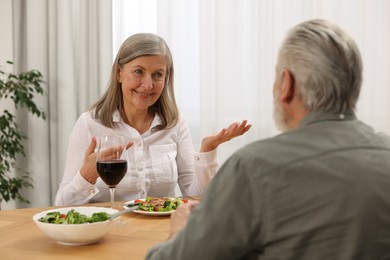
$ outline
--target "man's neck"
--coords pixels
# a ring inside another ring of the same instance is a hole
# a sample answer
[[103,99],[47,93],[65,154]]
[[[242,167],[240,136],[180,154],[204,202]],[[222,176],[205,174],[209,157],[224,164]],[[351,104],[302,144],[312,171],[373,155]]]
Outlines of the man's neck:
[[304,106],[304,103],[302,99],[298,97],[294,97],[291,103],[285,109],[285,113],[287,121],[288,122],[286,122],[290,129],[294,129],[298,127],[300,123],[305,116],[311,112]]

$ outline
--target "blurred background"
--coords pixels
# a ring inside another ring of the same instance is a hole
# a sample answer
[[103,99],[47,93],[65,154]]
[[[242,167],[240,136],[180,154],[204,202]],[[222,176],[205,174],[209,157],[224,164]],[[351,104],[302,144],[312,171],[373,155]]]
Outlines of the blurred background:
[[[30,204],[13,201],[2,204],[2,209],[47,206],[52,204],[63,173],[68,137],[79,115],[84,111],[105,91],[112,63],[122,41],[132,34],[140,32],[151,32],[162,36],[167,42],[173,54],[175,69],[175,92],[181,113],[187,118],[192,132],[195,148],[198,149],[202,137],[220,130],[232,122],[248,119],[253,126],[249,133],[221,146],[218,151],[219,160],[222,164],[235,150],[257,139],[269,137],[278,133],[274,127],[272,115],[273,105],[272,90],[277,51],[288,29],[305,20],[315,18],[324,18],[339,24],[356,40],[362,54],[364,67],[364,79],[357,111],[358,117],[381,132],[390,134],[390,72],[390,1],[384,0],[166,0],[0,0],[0,65],[11,71],[18,72],[36,68],[44,74],[46,96],[38,97],[36,101],[47,114],[47,120],[41,120],[22,111],[17,111],[17,119],[30,139],[25,143],[26,157],[18,159],[18,164],[29,171],[34,182],[34,188],[23,190],[23,195],[30,199]],[[13,110],[13,105],[1,101],[0,111],[6,109]],[[13,65],[6,64],[6,60],[13,61]]]

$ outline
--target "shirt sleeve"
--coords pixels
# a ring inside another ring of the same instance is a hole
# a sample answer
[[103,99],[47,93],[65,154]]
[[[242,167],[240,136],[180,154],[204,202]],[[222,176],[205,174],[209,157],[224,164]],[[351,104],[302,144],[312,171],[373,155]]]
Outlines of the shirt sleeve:
[[217,151],[216,149],[209,152],[199,153],[201,152],[195,152],[194,157],[195,162],[194,167],[194,175],[195,173],[194,182],[191,191],[189,195],[195,196],[203,194],[204,191],[213,177],[214,177],[217,171],[218,164],[217,155]]
[[149,250],[146,259],[152,260],[161,259],[238,259],[248,257],[256,246],[256,234],[259,234],[261,220],[260,211],[256,209],[261,202],[259,201],[254,204],[253,197],[253,181],[250,169],[245,165],[243,165],[237,157],[233,155],[223,166],[217,175],[212,181],[201,202],[192,212],[189,218],[186,228],[179,233],[174,240],[159,244]]
[[97,187],[87,181],[81,176],[79,171],[83,163],[85,152],[90,143],[91,137],[87,128],[85,114],[83,114],[75,124],[69,139],[68,147],[65,165],[65,169],[62,181],[56,195],[55,204],[57,206],[84,204],[89,202],[99,191]]
[[181,119],[178,132],[178,138],[177,142],[178,146],[177,156],[176,160],[178,169],[178,183],[183,196],[195,196],[203,194],[204,191],[207,186],[216,173],[218,166],[217,154],[216,150],[205,153],[194,153],[193,143],[187,122]]

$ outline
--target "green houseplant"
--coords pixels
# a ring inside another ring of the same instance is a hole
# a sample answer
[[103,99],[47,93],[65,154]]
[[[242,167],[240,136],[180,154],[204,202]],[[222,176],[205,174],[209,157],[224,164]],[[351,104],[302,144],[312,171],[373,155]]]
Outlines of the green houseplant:
[[[26,135],[21,128],[16,122],[16,118],[14,114],[3,108],[0,111],[0,200],[8,201],[18,199],[19,201],[29,203],[29,201],[20,194],[22,188],[33,188],[33,183],[28,171],[17,167],[17,156],[21,155],[25,157],[24,146],[23,142],[28,139]],[[42,86],[44,83],[42,74],[36,70],[31,70],[17,74],[5,72],[4,67],[0,67],[0,101],[4,106],[5,100],[12,100],[16,109],[24,109],[40,118],[46,119],[45,113],[34,102],[34,94],[45,95]],[[16,175],[12,174],[15,169],[19,174]],[[8,65],[13,62],[7,61]]]

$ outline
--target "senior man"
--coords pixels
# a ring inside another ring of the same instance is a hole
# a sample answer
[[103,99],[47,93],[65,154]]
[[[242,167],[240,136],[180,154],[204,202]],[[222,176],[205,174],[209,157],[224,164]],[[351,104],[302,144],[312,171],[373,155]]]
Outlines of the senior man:
[[353,39],[337,26],[324,20],[309,20],[298,25],[290,30],[279,51],[274,88],[275,122],[284,133],[272,138],[257,141],[237,151],[227,160],[211,183],[199,205],[192,203],[180,207],[171,219],[171,232],[169,240],[150,249],[146,259],[224,259],[276,259],[323,260],[390,259],[390,140],[387,136],[378,134],[369,126],[357,119],[354,113],[360,90],[362,78],[362,62],[358,48]]

